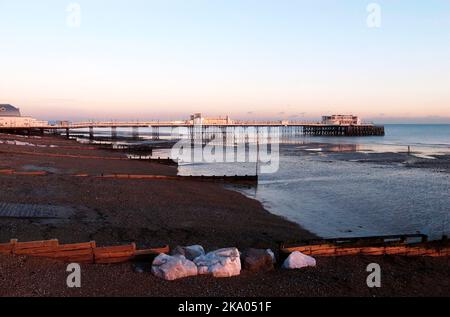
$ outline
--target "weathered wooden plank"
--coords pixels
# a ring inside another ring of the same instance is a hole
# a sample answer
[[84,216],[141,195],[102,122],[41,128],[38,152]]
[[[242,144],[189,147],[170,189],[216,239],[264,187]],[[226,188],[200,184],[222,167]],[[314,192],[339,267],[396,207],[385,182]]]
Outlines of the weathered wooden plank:
[[385,253],[385,247],[362,247],[360,251],[360,254],[365,255],[369,255],[373,256],[378,255],[384,255]]
[[298,246],[287,247],[283,247],[282,250],[283,252],[290,253],[297,251],[304,253],[308,252],[309,253],[313,251],[326,249],[335,248],[336,246],[332,244],[322,244],[318,245]]
[[63,251],[55,250],[52,251],[33,254],[35,256],[43,257],[56,258],[72,257],[77,256],[93,255],[93,250],[91,249],[81,249],[77,250],[67,250]]
[[48,174],[46,171],[36,171],[28,172],[16,171],[12,174],[20,176],[44,176]]
[[15,242],[14,245],[14,249],[13,251],[14,253],[20,250],[48,247],[55,247],[59,245],[59,243],[57,239],[52,239],[54,240],[33,241],[29,242]]
[[92,242],[81,243],[71,244],[67,244],[59,245],[58,247],[58,251],[71,250],[88,249],[92,249],[96,248],[96,242],[94,241],[90,241]]
[[46,246],[42,247],[27,248],[19,249],[14,249],[14,254],[19,255],[37,255],[41,253],[45,253],[56,252],[57,250],[57,246]]
[[336,252],[334,253],[338,256],[341,256],[356,255],[361,253],[361,248],[336,248]]
[[133,242],[132,244],[123,246],[103,247],[98,248],[94,248],[94,263],[115,263],[127,261],[131,259],[135,256],[136,246]]
[[117,263],[129,261],[137,255],[144,255],[166,253],[170,251],[169,246],[141,250],[137,251],[135,243],[125,245],[106,247],[96,247],[95,241],[83,243],[65,244],[59,244],[58,240],[45,240],[39,241],[19,242],[14,239],[8,243],[0,244],[0,253],[23,255],[48,258],[68,262],[93,263]]
[[113,258],[118,257],[132,257],[135,255],[134,251],[123,251],[121,252],[112,252],[106,253],[108,252],[100,253],[95,253],[94,251],[94,255],[96,260],[101,259]]
[[11,254],[13,249],[13,246],[15,246],[11,243],[3,243],[5,244],[0,244],[0,254]]
[[336,248],[336,246],[332,244],[323,244],[319,245],[315,245],[309,246],[307,247],[312,251],[326,250],[332,248]]
[[103,254],[119,252],[125,252],[129,251],[134,253],[136,249],[136,245],[133,243],[129,245],[116,246],[108,247],[98,247],[94,248],[94,253],[97,254]]
[[383,246],[377,246],[369,247],[371,246],[357,247],[344,247],[340,246],[336,247],[330,247],[330,245],[317,245],[281,248],[281,252],[286,253],[291,253],[295,251],[301,252],[307,255],[318,256],[341,256],[356,255],[358,254],[372,256],[389,255],[412,256],[450,256],[450,248],[431,248],[424,244],[407,245],[402,243],[394,245],[390,244]]
[[311,255],[332,255],[336,254],[336,247],[331,247],[333,248],[321,249],[317,250],[313,250],[310,252],[308,253]]
[[95,240],[90,242],[84,243],[70,244],[60,245],[53,250],[49,252],[45,253],[39,253],[35,255],[38,256],[52,258],[63,261],[90,263],[93,263],[94,259],[94,249],[96,245]]

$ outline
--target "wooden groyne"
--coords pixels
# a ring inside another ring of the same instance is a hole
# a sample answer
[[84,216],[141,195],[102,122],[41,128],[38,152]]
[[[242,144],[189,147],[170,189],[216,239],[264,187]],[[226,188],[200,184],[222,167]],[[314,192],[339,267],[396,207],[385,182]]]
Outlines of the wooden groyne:
[[[202,175],[198,176],[188,175],[188,176],[172,175],[135,174],[110,174],[92,175],[88,173],[79,172],[79,173],[68,175],[68,176],[81,178],[88,177],[93,177],[99,179],[109,179],[132,180],[163,180],[186,181],[198,181],[224,183],[234,183],[246,185],[256,185],[258,182],[258,175],[246,175],[238,176],[240,175],[229,176],[225,175],[213,176],[204,176]],[[45,171],[33,171],[29,172],[23,171],[18,171],[11,169],[0,170],[0,175],[11,176],[11,175],[22,176],[47,176],[52,174]]]
[[187,176],[173,176],[159,175],[155,175],[123,174],[110,174],[108,175],[97,176],[98,178],[121,179],[130,179],[153,180],[166,180],[189,181],[194,181],[217,182],[230,183],[253,184],[257,184],[258,180],[258,175],[245,175],[241,176],[237,175],[231,176],[224,175],[216,176],[202,176],[204,175],[196,176],[191,175]]
[[41,156],[44,157],[66,158],[81,159],[105,160],[125,161],[130,159],[123,157],[114,157],[86,155],[64,154],[49,153],[45,152],[21,151],[0,151],[0,153],[6,154],[23,155]]
[[24,171],[17,171],[10,169],[3,169],[1,170],[0,171],[0,175],[9,175],[28,176],[44,176],[48,174],[46,171],[28,171],[30,172]]
[[84,243],[68,244],[60,244],[57,239],[38,241],[24,242],[20,242],[16,239],[12,239],[9,243],[0,244],[0,254],[22,255],[47,258],[70,263],[95,263],[99,264],[120,263],[129,261],[139,256],[150,255],[157,255],[161,253],[168,253],[170,250],[168,246],[147,249],[137,250],[136,245],[133,243],[126,245],[106,247],[97,247],[96,242],[94,241]]
[[173,166],[178,166],[178,162],[175,161],[170,158],[153,157],[149,157],[146,155],[142,155],[130,154],[126,157],[115,157],[87,155],[67,154],[61,154],[44,152],[24,151],[0,151],[0,153],[4,153],[18,155],[27,155],[49,157],[61,158],[80,159],[105,160],[123,161],[130,160],[135,160],[151,162],[156,163]]
[[94,143],[99,149],[110,150],[117,152],[122,152],[134,154],[139,155],[152,155],[154,147],[156,146],[144,144],[113,144],[111,139],[110,142],[112,143],[102,144],[96,144]]
[[[402,235],[380,236],[368,237],[346,238],[315,240],[309,240],[297,243],[282,244],[280,248],[281,253],[285,255],[298,251],[307,255],[316,256],[342,256],[359,255],[378,256],[387,255],[410,256],[429,256],[433,257],[450,256],[450,245],[445,235],[441,240],[428,242],[428,236],[420,234],[413,234],[411,235]],[[410,239],[417,240],[421,240],[418,242],[409,242]]]
[[[450,245],[446,236],[441,240],[428,242],[426,236],[420,235],[404,235],[400,236],[381,236],[377,237],[311,240],[316,242],[310,244],[294,245],[282,245],[280,251],[280,259],[282,260],[295,250],[304,254],[316,257],[355,256],[361,255],[368,256],[385,256],[389,255],[402,256],[416,256],[443,257],[450,256]],[[139,258],[155,256],[163,253],[167,254],[171,251],[168,245],[162,247],[143,249],[137,249],[136,244],[132,243],[125,245],[98,247],[94,241],[70,244],[59,244],[58,239],[24,242],[20,242],[16,239],[11,239],[9,243],[0,244],[0,254],[9,255],[18,255],[47,258],[70,263],[85,263],[106,264],[127,262]],[[421,242],[407,243],[407,238],[421,238]]]
[[166,165],[173,166],[177,166],[179,165],[178,162],[170,158],[152,157],[145,156],[139,155],[128,155],[128,158],[131,160],[145,161],[150,162]]

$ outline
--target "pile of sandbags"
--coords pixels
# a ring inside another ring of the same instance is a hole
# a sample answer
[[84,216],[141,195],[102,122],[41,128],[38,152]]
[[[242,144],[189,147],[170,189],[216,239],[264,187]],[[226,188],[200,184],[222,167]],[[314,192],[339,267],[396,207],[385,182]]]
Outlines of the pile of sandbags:
[[240,254],[237,248],[230,248],[220,249],[206,254],[202,246],[198,245],[183,247],[177,246],[171,253],[171,255],[161,254],[155,258],[152,264],[152,273],[156,276],[166,280],[173,280],[186,277],[207,274],[217,277],[229,277],[239,275],[241,270]]
[[[179,247],[172,250],[171,255],[161,254],[156,257],[152,264],[152,273],[158,277],[170,281],[186,277],[201,275],[211,275],[215,277],[230,277],[240,275],[241,271],[241,257],[244,269],[253,272],[265,272],[273,270],[276,262],[274,254],[270,249],[247,249],[241,254],[237,248],[225,248],[210,252],[206,254],[203,247],[199,245]],[[317,265],[315,259],[297,251],[290,254],[288,258],[283,263],[282,267],[286,269],[298,269]]]

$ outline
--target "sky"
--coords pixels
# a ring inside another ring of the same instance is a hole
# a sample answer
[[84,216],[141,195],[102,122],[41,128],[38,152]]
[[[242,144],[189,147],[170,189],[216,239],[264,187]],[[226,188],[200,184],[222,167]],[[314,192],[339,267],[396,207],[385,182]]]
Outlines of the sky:
[[0,103],[9,103],[20,107],[23,114],[47,120],[62,119],[76,120],[95,119],[185,119],[193,112],[201,112],[207,116],[226,115],[241,119],[278,119],[301,120],[317,119],[324,114],[352,113],[374,122],[437,122],[450,123],[450,0],[400,0],[378,1],[350,0],[131,0],[124,1],[106,0],[71,1],[59,0],[0,0]]

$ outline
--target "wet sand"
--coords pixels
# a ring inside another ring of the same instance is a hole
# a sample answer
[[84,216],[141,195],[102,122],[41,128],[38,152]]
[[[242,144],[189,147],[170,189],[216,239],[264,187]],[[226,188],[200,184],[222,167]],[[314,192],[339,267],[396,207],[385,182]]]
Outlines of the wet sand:
[[[276,247],[276,241],[307,238],[315,236],[296,225],[264,210],[260,203],[236,192],[224,189],[222,185],[214,183],[166,180],[141,180],[101,179],[93,177],[74,177],[73,174],[86,173],[93,176],[105,174],[139,174],[176,175],[176,167],[126,159],[125,154],[96,149],[59,138],[46,137],[26,141],[34,144],[59,146],[49,148],[0,144],[0,169],[14,169],[20,171],[51,170],[47,176],[28,176],[0,175],[1,203],[41,204],[68,207],[74,211],[70,219],[50,220],[0,218],[0,241],[7,241],[11,238],[22,240],[35,240],[57,238],[63,243],[95,240],[100,245],[117,244],[134,241],[139,246],[152,246],[200,243],[209,248],[229,246],[247,247],[252,246]],[[79,155],[85,158],[45,156],[45,154]]]
[[[171,245],[201,244],[208,250],[224,247],[235,246],[241,249],[248,247],[276,248],[278,242],[311,238],[315,236],[296,224],[267,212],[260,203],[236,192],[225,189],[223,185],[214,183],[165,180],[121,180],[71,176],[78,173],[97,175],[113,173],[175,175],[177,168],[148,162],[126,160],[124,154],[99,149],[57,137],[28,138],[0,135],[0,140],[19,140],[30,144],[13,145],[0,142],[0,169],[13,169],[21,171],[47,170],[49,174],[45,176],[0,175],[0,203],[58,205],[71,210],[71,215],[55,219],[19,218],[0,218],[0,243],[15,237],[23,241],[57,238],[63,243],[80,242],[95,240],[99,246],[135,242],[140,247]],[[131,263],[116,265],[83,265],[83,285],[81,290],[69,290],[66,286],[66,265],[48,260],[8,256],[0,256],[0,296],[7,296],[76,296],[135,295],[158,296],[252,296],[421,295],[450,296],[450,272],[448,259],[383,257],[384,258],[349,257],[338,259],[319,259],[317,268],[293,272],[279,270],[266,274],[252,274],[245,272],[237,278],[219,279],[208,277],[192,278],[171,283],[159,280],[148,273],[135,273]],[[366,265],[374,261],[381,264],[386,271],[385,286],[378,290],[372,290],[366,287]]]
[[286,148],[292,147],[299,153],[306,154],[317,153],[315,154],[325,153],[330,157],[337,160],[358,162],[363,163],[372,163],[384,165],[400,164],[406,167],[413,168],[427,168],[437,172],[450,173],[450,154],[424,154],[420,152],[415,152],[414,148],[408,153],[407,151],[393,152],[378,152],[370,150],[364,150],[364,146],[356,144],[340,144],[318,143],[308,143],[307,145],[297,146],[287,146]]

